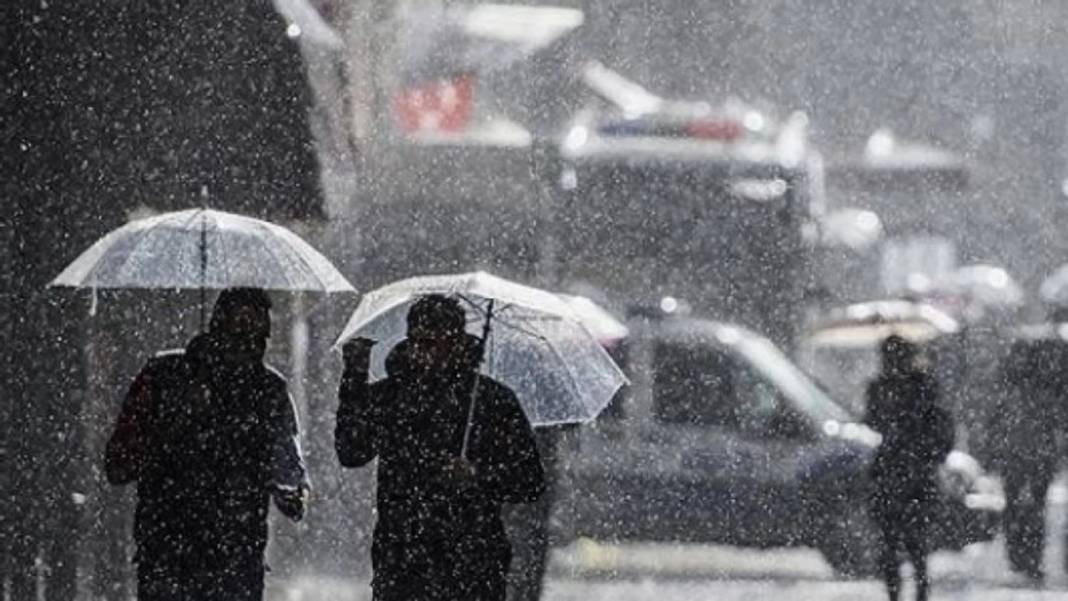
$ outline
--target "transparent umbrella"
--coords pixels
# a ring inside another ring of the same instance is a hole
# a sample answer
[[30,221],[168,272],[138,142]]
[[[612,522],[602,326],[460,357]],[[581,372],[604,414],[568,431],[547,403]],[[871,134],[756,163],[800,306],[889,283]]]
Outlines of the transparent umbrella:
[[416,277],[397,282],[366,294],[343,330],[335,347],[356,336],[378,340],[372,359],[372,378],[384,378],[384,359],[389,350],[405,337],[407,309],[420,297],[427,294],[443,294],[459,298],[467,311],[469,332],[484,336],[483,373],[505,384],[515,391],[530,422],[535,425],[583,422],[595,418],[626,380],[619,368],[582,323],[578,314],[560,297],[550,292],[516,283],[482,272]]
[[206,290],[236,287],[256,287],[268,290],[320,292],[324,293],[355,292],[353,287],[329,260],[293,232],[279,225],[235,214],[207,209],[193,209],[162,214],[130,222],[101,238],[63,270],[49,285],[88,288],[200,289],[201,293],[201,324],[203,328]]
[[891,335],[898,335],[916,343],[927,342],[943,335],[957,332],[960,326],[951,316],[930,305],[901,300],[890,300],[859,303],[836,309],[815,324],[809,335],[809,340],[815,345],[848,346],[871,346]]

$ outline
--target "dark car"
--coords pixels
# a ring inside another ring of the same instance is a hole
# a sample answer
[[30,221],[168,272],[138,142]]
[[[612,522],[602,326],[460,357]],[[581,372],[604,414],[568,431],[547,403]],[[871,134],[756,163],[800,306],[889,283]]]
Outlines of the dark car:
[[[867,468],[880,438],[821,389],[766,338],[739,326],[695,318],[671,318],[631,324],[630,335],[617,353],[633,384],[591,427],[583,428],[564,454],[565,474],[555,520],[563,536],[619,541],[646,540],[722,543],[750,547],[807,546],[819,549],[836,570],[849,575],[872,570],[872,528],[867,515]],[[993,538],[1004,502],[999,488],[970,456],[955,450],[942,468],[943,500],[935,536],[939,548],[959,549],[966,544]]]

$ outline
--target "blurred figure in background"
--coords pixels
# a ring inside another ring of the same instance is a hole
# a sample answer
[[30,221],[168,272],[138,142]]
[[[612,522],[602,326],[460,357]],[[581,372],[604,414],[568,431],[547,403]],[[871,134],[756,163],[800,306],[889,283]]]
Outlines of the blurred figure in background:
[[873,487],[871,499],[871,514],[880,532],[879,567],[891,601],[896,601],[900,598],[902,554],[913,564],[917,586],[917,600],[924,601],[928,598],[929,582],[926,563],[929,549],[928,532],[938,491],[937,470],[951,449],[954,441],[954,425],[949,413],[937,406],[938,390],[934,378],[918,366],[919,347],[901,337],[892,335],[881,344],[882,372],[868,387],[868,412],[864,421],[883,437],[870,470]]
[[989,429],[995,450],[992,466],[1003,478],[1007,504],[1003,520],[1011,569],[1037,582],[1044,581],[1043,558],[1046,535],[1045,525],[1047,492],[1060,464],[1061,453],[1059,447],[1065,428],[1065,410],[1063,406],[1068,382],[1063,374],[1065,351],[1068,346],[1049,326],[1023,331],[1013,344],[1011,353],[1002,373],[1004,383],[1002,399],[993,415]]

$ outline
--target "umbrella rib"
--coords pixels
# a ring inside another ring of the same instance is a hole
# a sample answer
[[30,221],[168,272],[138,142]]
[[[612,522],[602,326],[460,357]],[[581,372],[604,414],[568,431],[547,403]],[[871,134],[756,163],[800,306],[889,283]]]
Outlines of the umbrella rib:
[[[271,228],[267,224],[257,220],[249,220],[252,226],[263,235],[257,236],[253,238],[275,262],[281,270],[286,264],[281,260],[280,256],[267,241],[267,237],[274,237],[275,235]],[[291,290],[291,285],[288,281],[288,274],[284,274],[287,281],[283,284],[287,287],[281,289]],[[298,258],[303,259],[298,252]],[[267,286],[260,286],[264,288],[270,288]],[[306,261],[304,261],[305,266],[308,266]],[[316,277],[313,271],[312,276]]]
[[[284,247],[290,250],[305,267],[308,272],[318,281],[320,286],[323,291],[328,293],[329,291],[327,282],[320,276],[314,266],[304,254],[287,243]],[[288,234],[293,236],[310,247],[312,246],[294,233],[288,230],[283,230]],[[276,234],[272,227],[267,228],[272,231],[270,235],[280,237],[285,241],[283,236]],[[312,249],[318,251],[313,246]],[[275,226],[280,228],[282,226]]]
[[[328,287],[321,277],[320,278],[313,267],[301,253],[293,249],[292,252],[304,266],[306,270],[313,278],[319,282],[319,286],[324,292],[328,292]],[[285,241],[281,236],[277,236],[271,227],[267,224],[260,222],[256,222],[256,226],[264,231],[272,237],[277,237]],[[269,251],[276,261],[280,260],[278,254],[273,251],[274,250],[265,243],[264,246]],[[289,248],[288,242],[283,248]]]
[[575,373],[572,371],[570,363],[566,360],[556,347],[556,346],[550,343],[547,338],[541,336],[539,337],[558,359],[563,366],[568,376],[567,380],[576,399],[581,399],[582,395],[577,384],[578,379]]
[[[499,311],[495,311],[495,315],[499,318],[494,322],[496,323],[528,335],[534,338],[540,339],[548,344],[548,338],[543,335],[531,330],[524,328],[518,324],[509,322],[499,317],[502,312],[508,309],[518,306],[513,303],[504,305]],[[456,294],[463,300],[472,306],[473,309],[483,314],[487,313],[480,308],[477,304],[462,294]],[[560,321],[563,319],[555,316],[546,316],[553,321]]]
[[[115,269],[116,276],[123,273],[134,258],[138,249],[150,234],[157,234],[164,231],[161,226],[164,220],[145,228],[137,235],[135,240],[130,244],[130,251],[125,258]],[[92,272],[95,279],[97,269],[95,267]],[[117,286],[120,288],[126,287],[124,286]]]
[[[496,323],[503,326],[527,335],[541,342],[555,355],[566,371],[567,376],[566,380],[568,385],[576,399],[582,398],[581,392],[578,387],[576,375],[571,368],[568,362],[559,351],[546,336],[531,330],[524,328],[517,324],[498,319]],[[469,304],[477,311],[484,313],[478,305],[463,295],[457,294],[460,298]],[[515,304],[508,304],[501,308],[501,312],[516,305]]]
[[[537,311],[539,315],[522,318],[526,321],[564,321],[563,317],[535,309],[530,310]],[[487,312],[480,307],[473,301],[462,294],[455,294],[462,300],[466,302],[471,306],[473,310],[483,315]],[[515,303],[509,303],[501,306],[500,309],[495,309],[494,314],[498,318],[501,314],[510,309],[514,309],[522,306]]]
[[[487,312],[480,307],[473,301],[463,294],[457,293],[456,295],[462,300],[467,303],[471,306],[473,310],[483,315]],[[504,309],[506,308],[511,305],[505,305]]]
[[551,345],[547,337],[534,331],[524,328],[519,325],[502,320],[496,322],[497,324],[522,333]]
[[[535,338],[541,339],[548,343],[548,339],[544,336],[533,331],[525,329],[516,324],[510,323],[499,318],[500,313],[517,305],[513,304],[505,304],[500,310],[495,312],[498,318],[496,323],[528,335]],[[457,294],[458,297],[472,306],[475,311],[485,314],[487,312],[480,308],[477,304],[462,294]]]
[[[261,246],[266,253],[272,258],[279,268],[280,271],[284,271],[284,264],[277,253],[274,250],[262,237],[258,236],[253,238],[257,244]],[[288,275],[283,273],[283,277],[286,281],[282,284],[285,286],[289,286]],[[259,287],[266,289],[271,289],[270,285],[264,285]]]
[[[106,249],[97,261],[92,267],[87,275],[90,282],[90,286],[95,288],[99,286],[95,283],[98,278],[98,273],[102,263],[107,257],[110,249]],[[131,251],[139,245],[144,237],[151,231],[152,227],[147,227],[137,233],[135,241],[131,245]],[[126,265],[131,259],[133,253],[130,252],[115,269],[116,274],[122,272]]]

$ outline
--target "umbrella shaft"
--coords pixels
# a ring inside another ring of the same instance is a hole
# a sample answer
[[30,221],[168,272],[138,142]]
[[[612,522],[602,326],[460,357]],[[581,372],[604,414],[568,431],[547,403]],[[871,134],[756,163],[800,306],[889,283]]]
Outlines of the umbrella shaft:
[[206,218],[202,211],[201,216],[200,243],[200,328],[202,333],[206,331],[206,282],[207,260],[207,237]]
[[485,359],[486,346],[491,329],[491,322],[493,315],[494,303],[494,299],[490,299],[488,304],[486,318],[483,328],[482,338],[479,344],[479,354],[476,365],[475,382],[473,386],[469,406],[467,420],[465,427],[461,451],[461,457],[466,459],[469,445],[470,435],[473,424],[475,412],[475,406],[479,390],[479,386],[480,380],[477,373],[478,369]]

